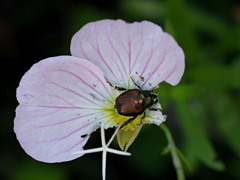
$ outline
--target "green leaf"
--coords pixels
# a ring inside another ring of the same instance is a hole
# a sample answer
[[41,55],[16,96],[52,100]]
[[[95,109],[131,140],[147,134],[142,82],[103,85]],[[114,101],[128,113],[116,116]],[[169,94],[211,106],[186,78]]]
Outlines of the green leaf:
[[232,24],[216,15],[202,10],[203,9],[199,9],[192,7],[194,8],[189,9],[190,18],[191,22],[194,26],[196,28],[200,31],[204,32],[211,36],[216,38],[217,42],[215,42],[215,43],[217,47],[218,53],[222,53],[220,49],[219,48],[228,50],[233,51],[231,50],[239,48],[239,43],[240,37],[238,31],[239,33],[239,28],[231,25]]
[[175,98],[179,99],[183,99],[182,100],[194,98],[198,96],[202,93],[202,87],[197,84],[182,84],[178,85],[179,86],[173,88],[172,91],[172,95],[175,100]]
[[59,168],[57,165],[51,164],[45,164],[37,162],[32,162],[32,161],[30,162],[26,162],[23,164],[18,166],[14,174],[13,175],[13,180],[54,180],[62,180],[66,179],[66,171],[65,173],[64,169]]
[[124,12],[135,19],[139,18],[143,19],[150,18],[155,18],[157,17],[162,19],[165,13],[165,7],[162,2],[151,0],[124,0],[122,1],[121,2],[121,6]]
[[[191,58],[192,61],[201,58],[200,47],[198,43],[197,37],[189,18],[188,8],[183,0],[170,0],[166,2],[167,17],[169,22],[170,20],[171,24],[171,28],[174,33],[175,37],[180,45],[183,49],[187,57]],[[198,63],[203,61],[195,61],[198,62]]]
[[214,113],[213,115],[214,117],[213,119],[217,127],[220,131],[219,135],[223,138],[224,138],[226,144],[228,144],[236,154],[240,157],[240,145],[239,141],[240,137],[240,123],[239,118],[240,116],[238,104],[234,102],[226,92],[222,91],[213,91],[215,92],[211,94],[212,96],[212,102],[210,106]]
[[192,169],[189,162],[180,150],[181,149],[176,148],[178,156],[183,164],[187,169],[187,170],[191,171]]
[[233,66],[220,65],[214,64],[210,64],[210,63],[206,66],[199,66],[196,68],[192,68],[190,72],[188,72],[187,77],[197,83],[198,83],[204,87],[211,87],[220,89],[224,88],[225,89],[236,88],[240,88],[240,83],[239,79],[240,73],[240,69],[239,67],[237,68]]
[[217,170],[222,170],[224,169],[224,165],[220,160],[216,160],[217,155],[210,141],[209,140],[201,122],[202,120],[200,119],[191,112],[189,107],[185,100],[176,97],[176,101],[177,111],[180,123],[180,125],[185,136],[186,141],[189,143],[196,157],[206,165],[211,168]]
[[172,35],[172,36],[176,37],[177,36],[175,31],[174,28],[173,24],[172,23],[168,18],[165,22],[165,31]]

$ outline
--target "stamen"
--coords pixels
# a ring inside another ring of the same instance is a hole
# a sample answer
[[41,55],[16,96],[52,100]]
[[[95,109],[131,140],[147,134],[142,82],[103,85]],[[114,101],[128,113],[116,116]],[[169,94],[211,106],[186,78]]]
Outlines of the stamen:
[[131,154],[131,153],[117,150],[110,148],[108,148],[107,152],[109,152],[120,155],[130,156]]
[[108,147],[111,143],[115,137],[120,128],[120,126],[117,127],[114,133],[110,139],[106,145],[105,135],[104,126],[104,125],[105,124],[101,123],[101,130],[100,128],[101,135],[101,139],[102,147],[90,149],[80,151],[76,151],[71,154],[85,154],[99,152],[103,151],[102,158],[102,176],[103,180],[107,179],[106,178],[106,170],[107,152],[108,152],[120,155],[130,156],[131,154],[131,153],[118,150],[113,149]]
[[117,134],[117,133],[120,128],[120,126],[118,126],[115,131],[111,138],[110,139],[107,144],[107,146],[109,146]]
[[86,149],[88,150],[76,151],[71,154],[87,154],[92,153],[99,152],[103,151],[103,147],[100,147],[101,148]]

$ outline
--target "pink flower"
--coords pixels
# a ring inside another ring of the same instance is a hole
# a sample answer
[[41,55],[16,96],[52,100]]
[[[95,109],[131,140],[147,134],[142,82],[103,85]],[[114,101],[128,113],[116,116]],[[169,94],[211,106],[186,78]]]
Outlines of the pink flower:
[[[83,155],[83,153],[74,153],[82,150],[92,133],[101,126],[106,129],[110,127],[120,127],[129,117],[120,115],[115,111],[114,104],[117,97],[122,93],[110,86],[108,82],[115,86],[122,87],[128,89],[138,89],[131,78],[144,90],[152,90],[158,87],[161,82],[165,81],[175,86],[180,80],[184,71],[184,54],[182,50],[171,36],[163,31],[159,26],[147,21],[131,23],[127,23],[121,20],[103,20],[101,21],[93,22],[86,25],[73,36],[71,44],[71,52],[72,56],[58,56],[45,59],[33,65],[29,71],[22,78],[20,84],[17,90],[17,97],[19,104],[16,110],[16,116],[14,122],[14,129],[18,139],[23,149],[31,156],[37,160],[45,162],[57,162],[70,161]],[[153,123],[158,125],[166,119],[160,111],[152,111],[147,109],[145,118],[141,121],[142,114],[123,128],[128,129],[134,129],[138,124],[145,123]],[[161,108],[158,102],[153,105],[153,108]]]

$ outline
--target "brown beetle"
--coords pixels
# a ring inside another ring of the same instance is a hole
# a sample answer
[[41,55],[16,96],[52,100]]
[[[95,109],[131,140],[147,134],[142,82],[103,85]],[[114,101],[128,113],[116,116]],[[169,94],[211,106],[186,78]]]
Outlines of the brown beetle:
[[137,89],[131,89],[124,92],[117,97],[115,103],[115,108],[120,115],[129,116],[137,116],[141,114],[148,108],[152,105],[156,103],[157,96],[155,92],[151,91],[144,91]]
[[158,98],[157,93],[151,90],[142,90],[140,86],[138,86],[133,80],[134,84],[140,89],[125,89],[121,87],[113,87],[116,89],[121,91],[125,91],[116,98],[115,105],[114,105],[116,110],[120,115],[133,117],[122,124],[120,128],[128,124],[138,117],[138,115],[144,114],[142,118],[143,120],[145,117],[145,110],[148,109],[156,111],[161,110],[159,109],[151,108],[154,104],[158,102]]

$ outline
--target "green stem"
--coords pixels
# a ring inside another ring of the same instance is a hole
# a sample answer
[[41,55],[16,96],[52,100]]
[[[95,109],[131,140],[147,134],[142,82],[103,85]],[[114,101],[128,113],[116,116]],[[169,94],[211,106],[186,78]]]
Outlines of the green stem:
[[170,130],[163,124],[161,124],[160,127],[162,129],[165,134],[168,141],[168,145],[170,148],[172,158],[174,167],[175,167],[178,180],[185,180],[185,177],[181,161],[178,156],[176,147],[171,134]]

